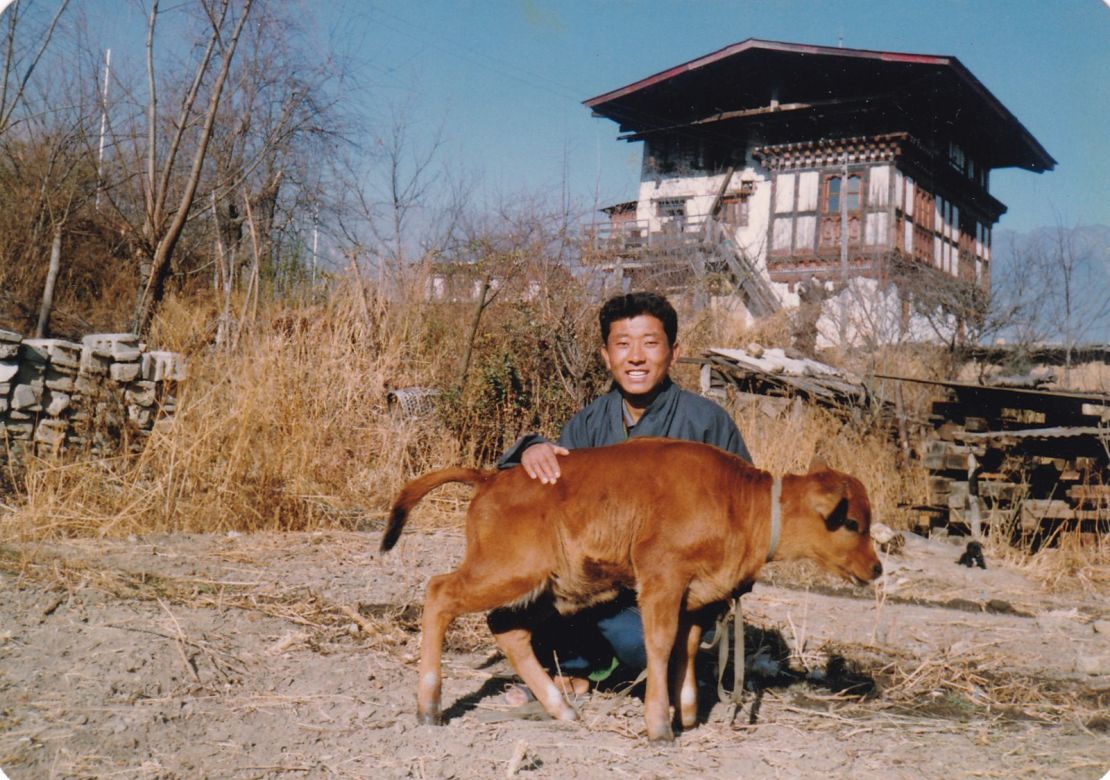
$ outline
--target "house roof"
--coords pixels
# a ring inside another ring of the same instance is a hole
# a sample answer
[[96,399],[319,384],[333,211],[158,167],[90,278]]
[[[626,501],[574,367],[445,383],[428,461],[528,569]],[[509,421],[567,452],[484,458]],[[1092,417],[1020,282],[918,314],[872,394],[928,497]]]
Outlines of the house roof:
[[617,214],[623,214],[637,211],[638,201],[633,200],[616,203],[609,205],[599,210],[610,215]]
[[716,125],[727,122],[734,126],[774,126],[783,129],[793,122],[795,132],[813,132],[814,126],[829,128],[828,117],[845,117],[853,121],[866,121],[883,130],[907,130],[932,139],[951,138],[990,168],[1018,167],[1040,172],[1054,168],[1056,161],[1003,104],[954,57],[827,47],[748,39],[584,101],[594,114],[617,121],[622,131],[634,133],[633,140],[655,132]]

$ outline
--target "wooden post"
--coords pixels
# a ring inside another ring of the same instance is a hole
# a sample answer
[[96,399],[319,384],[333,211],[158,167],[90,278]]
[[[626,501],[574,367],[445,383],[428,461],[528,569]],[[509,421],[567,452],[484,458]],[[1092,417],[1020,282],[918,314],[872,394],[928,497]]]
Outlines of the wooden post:
[[968,454],[968,465],[967,469],[968,481],[967,504],[968,514],[972,536],[977,541],[982,539],[982,524],[976,472],[978,467],[977,460],[973,452]]
[[62,240],[62,228],[59,224],[55,229],[47,277],[45,282],[41,307],[35,334],[35,338],[45,338],[48,334],[48,323],[52,308],[56,281],[60,266],[60,260]]
[[492,280],[491,275],[486,274],[473,315],[467,340],[462,369],[460,375],[459,385],[463,386],[465,382],[471,360],[473,348],[482,314],[488,304],[487,295],[490,289]]

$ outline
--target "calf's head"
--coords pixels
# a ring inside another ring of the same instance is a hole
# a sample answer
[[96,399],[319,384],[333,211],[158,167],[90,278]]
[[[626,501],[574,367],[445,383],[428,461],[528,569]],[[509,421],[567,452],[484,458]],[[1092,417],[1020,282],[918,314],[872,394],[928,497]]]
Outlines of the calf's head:
[[803,530],[799,538],[801,556],[811,558],[829,570],[860,583],[865,583],[881,576],[882,566],[876,554],[870,537],[871,507],[865,488],[859,480],[849,475],[825,468],[823,464],[815,463],[808,474],[801,478],[799,495],[794,496],[796,511],[801,514],[799,526]]

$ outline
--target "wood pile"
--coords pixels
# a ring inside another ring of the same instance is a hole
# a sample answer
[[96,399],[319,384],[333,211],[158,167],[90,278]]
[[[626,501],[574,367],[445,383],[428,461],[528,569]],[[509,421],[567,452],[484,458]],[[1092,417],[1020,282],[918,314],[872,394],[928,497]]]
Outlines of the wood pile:
[[[1045,390],[1042,377],[1012,377],[1003,384],[987,385],[876,375],[875,379],[935,385],[944,395],[932,404],[927,434],[919,450],[929,479],[928,503],[917,506],[923,531],[939,526],[979,536],[994,525],[1013,538],[1046,539],[1059,530],[1077,529],[1082,532],[1110,533],[1110,395]],[[711,349],[683,362],[701,365],[701,392],[723,399],[728,396],[762,404],[814,403],[848,417],[866,409],[894,431],[900,420],[894,405],[878,397],[861,381],[829,365],[791,353],[752,345],[745,349]]]
[[728,349],[718,348],[706,350],[701,357],[682,361],[701,365],[701,391],[706,395],[722,397],[730,391],[742,398],[798,398],[845,414],[871,405],[871,395],[861,381],[827,364],[775,348],[764,348],[754,344],[745,349]]
[[[932,434],[922,445],[922,461],[929,473],[929,502],[920,508],[923,525],[953,527],[977,536],[996,523],[1013,537],[1042,538],[1064,528],[1104,533],[1110,529],[1110,396],[1090,393],[1049,391],[1024,387],[998,387],[955,382],[926,382],[942,388],[945,396],[932,404]],[[925,382],[901,377],[881,377],[906,381]]]

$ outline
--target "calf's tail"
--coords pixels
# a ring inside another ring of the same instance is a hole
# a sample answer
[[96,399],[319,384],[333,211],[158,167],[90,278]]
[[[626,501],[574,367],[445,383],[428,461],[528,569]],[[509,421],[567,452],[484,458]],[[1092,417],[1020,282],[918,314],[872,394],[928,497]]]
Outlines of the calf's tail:
[[380,550],[384,552],[392,549],[399,538],[407,520],[409,511],[430,491],[446,483],[459,482],[473,485],[484,481],[498,472],[492,471],[483,471],[471,468],[452,467],[429,473],[411,481],[404,486],[393,505],[387,525],[381,541]]

